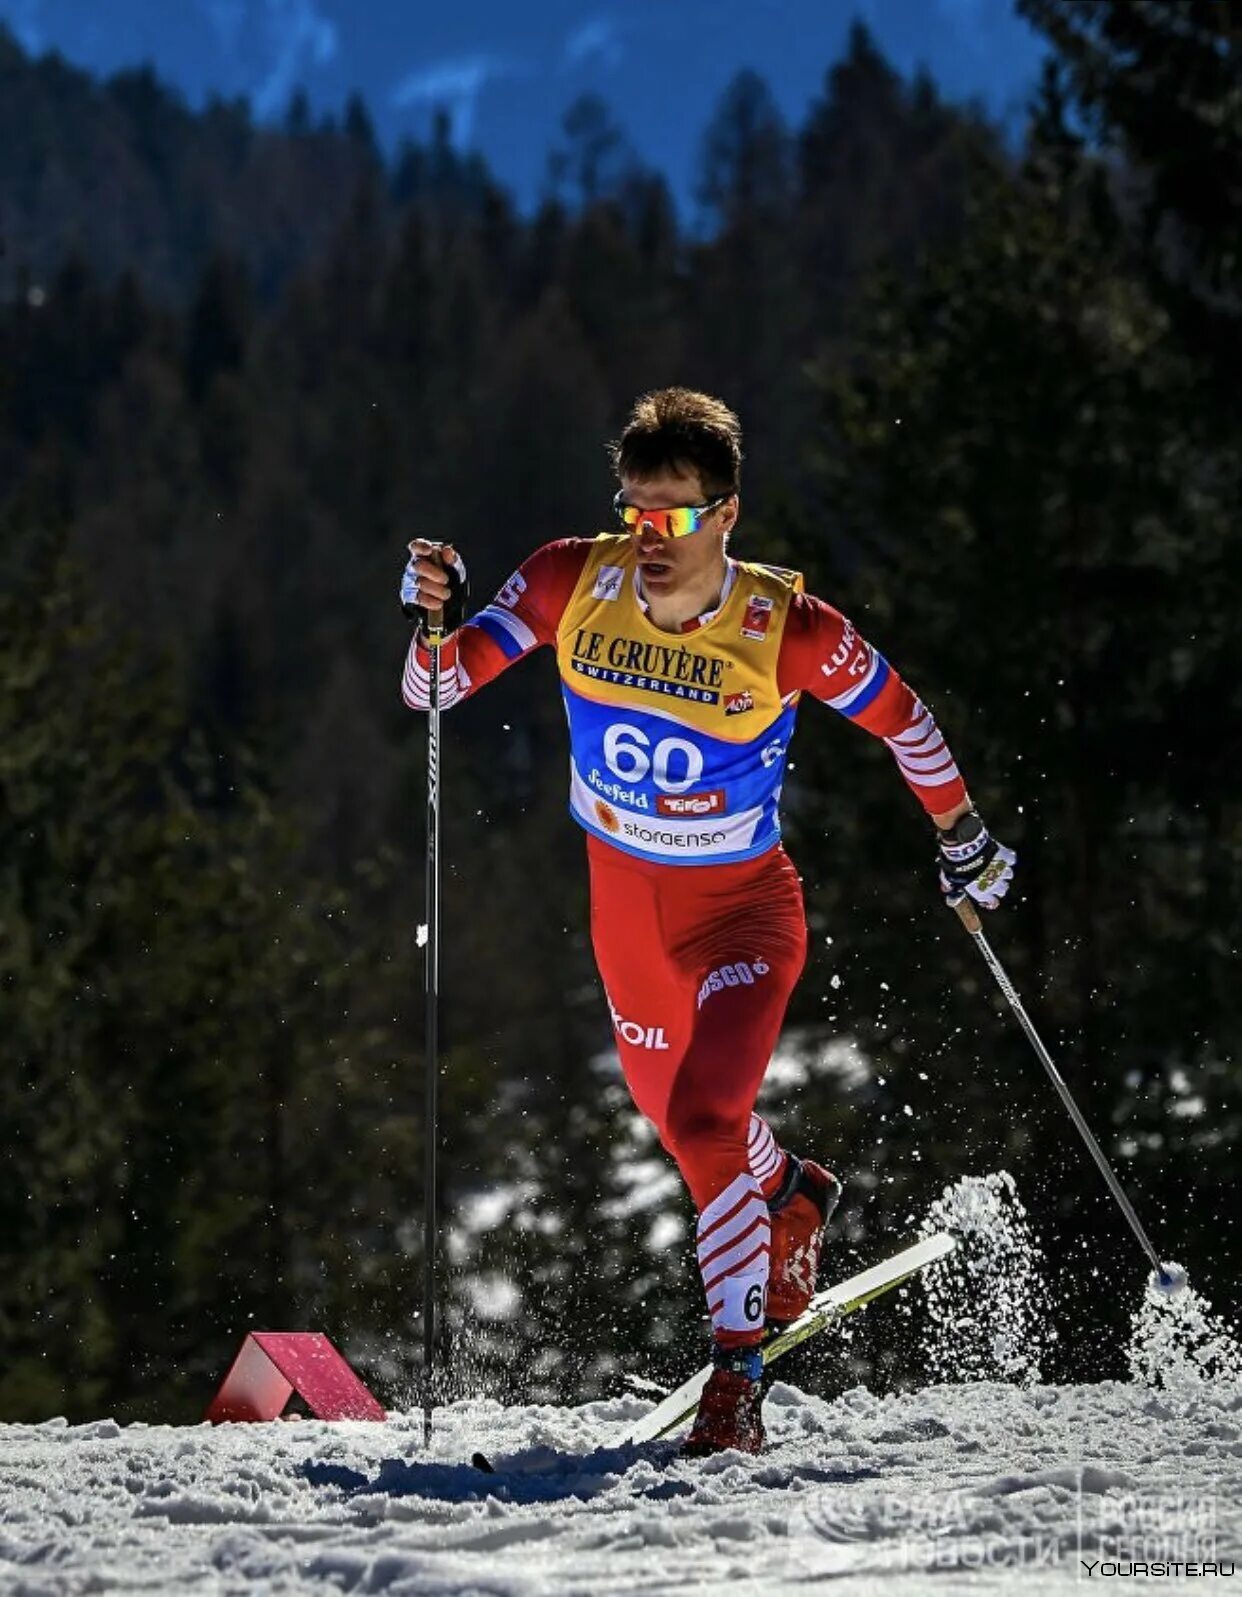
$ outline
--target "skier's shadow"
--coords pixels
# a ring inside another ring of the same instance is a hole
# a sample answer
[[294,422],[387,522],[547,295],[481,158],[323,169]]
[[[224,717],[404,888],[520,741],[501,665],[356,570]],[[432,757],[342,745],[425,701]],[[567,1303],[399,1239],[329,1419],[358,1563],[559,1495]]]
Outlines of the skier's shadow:
[[[621,1478],[644,1463],[659,1478],[629,1488],[631,1498],[658,1501],[695,1495],[695,1478],[669,1472],[679,1459],[677,1442],[657,1442],[640,1445],[596,1449],[588,1454],[566,1453],[542,1445],[494,1459],[490,1473],[474,1465],[392,1459],[383,1462],[373,1477],[350,1467],[319,1460],[306,1461],[298,1471],[311,1485],[337,1488],[348,1500],[370,1497],[433,1499],[444,1502],[484,1501],[490,1498],[517,1505],[575,1501],[586,1502],[616,1487]],[[778,1468],[755,1479],[756,1487],[784,1487],[790,1474],[822,1484],[843,1484],[878,1475],[878,1471],[864,1467],[849,1471],[809,1468],[803,1463],[788,1471]]]
[[[320,1460],[308,1460],[298,1471],[313,1486],[334,1487],[349,1499],[371,1496],[433,1499],[446,1502],[484,1501],[490,1497],[517,1505],[589,1500],[613,1488],[621,1477],[642,1463],[661,1473],[678,1456],[676,1443],[652,1443],[641,1446],[601,1448],[587,1454],[567,1453],[543,1445],[494,1458],[490,1472],[474,1465],[399,1459],[384,1460],[374,1477],[348,1466]],[[671,1479],[658,1481],[633,1495],[663,1498],[691,1494],[691,1484]]]

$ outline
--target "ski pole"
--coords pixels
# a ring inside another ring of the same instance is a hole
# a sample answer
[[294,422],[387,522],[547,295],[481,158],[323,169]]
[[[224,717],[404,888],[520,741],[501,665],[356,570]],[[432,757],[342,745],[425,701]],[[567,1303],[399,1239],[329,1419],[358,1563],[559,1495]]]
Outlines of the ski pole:
[[1186,1271],[1179,1266],[1161,1262],[1119,1181],[1082,1115],[1065,1082],[1039,1036],[1005,970],[983,934],[981,919],[967,895],[951,905],[976,944],[1088,1148],[1108,1186],[1154,1270],[1153,1285],[1170,1296],[1187,1285]]
[[427,612],[427,631],[430,656],[427,764],[425,889],[426,938],[425,972],[424,1244],[423,1277],[423,1394],[424,1446],[430,1445],[432,1422],[437,1223],[436,1206],[437,1191],[436,1164],[438,1133],[438,1007],[440,903],[439,787],[441,672],[440,646],[443,640],[443,610]]

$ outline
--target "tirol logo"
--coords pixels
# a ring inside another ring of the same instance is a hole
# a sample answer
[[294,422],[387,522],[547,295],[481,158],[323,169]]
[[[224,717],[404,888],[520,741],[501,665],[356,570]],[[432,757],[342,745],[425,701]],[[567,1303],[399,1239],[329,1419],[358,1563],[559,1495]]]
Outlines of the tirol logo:
[[747,689],[740,692],[725,695],[724,701],[725,713],[729,716],[742,714],[753,710],[755,706],[753,695],[751,690]]
[[604,565],[600,570],[595,581],[593,592],[595,598],[615,601],[620,595],[624,575],[623,568]]
[[749,595],[741,629],[742,637],[754,640],[762,640],[767,636],[774,608],[774,600],[760,595]]
[[725,668],[724,660],[691,650],[682,645],[666,645],[580,628],[575,633],[570,664],[574,673],[606,683],[713,705],[719,703]]
[[726,795],[724,790],[712,790],[703,792],[680,795],[659,795],[656,800],[656,813],[665,816],[686,816],[695,817],[723,813],[726,808]]
[[619,820],[614,810],[600,799],[595,802],[595,811],[596,817],[602,827],[610,833],[616,833],[619,829]]

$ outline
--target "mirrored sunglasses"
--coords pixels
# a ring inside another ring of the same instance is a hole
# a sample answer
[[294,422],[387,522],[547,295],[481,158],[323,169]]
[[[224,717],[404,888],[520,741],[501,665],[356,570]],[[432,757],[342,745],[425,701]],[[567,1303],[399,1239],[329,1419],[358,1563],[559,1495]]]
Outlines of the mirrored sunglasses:
[[621,525],[631,531],[649,530],[663,538],[679,538],[699,531],[706,517],[732,497],[731,493],[725,493],[702,505],[649,509],[634,506],[624,500],[620,490],[614,498],[613,506]]

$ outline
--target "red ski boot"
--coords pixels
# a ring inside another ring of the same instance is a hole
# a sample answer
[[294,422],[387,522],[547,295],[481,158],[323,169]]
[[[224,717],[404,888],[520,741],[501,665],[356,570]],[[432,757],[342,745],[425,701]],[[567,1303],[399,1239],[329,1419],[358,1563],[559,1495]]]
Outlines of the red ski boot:
[[825,1229],[840,1197],[841,1185],[838,1179],[820,1165],[789,1156],[788,1168],[780,1189],[768,1202],[771,1215],[771,1258],[767,1299],[767,1320],[782,1325],[798,1318],[807,1309],[814,1292]]
[[715,1366],[700,1399],[694,1425],[680,1451],[685,1457],[701,1457],[731,1449],[754,1454],[761,1452],[766,1440],[762,1419],[762,1360],[757,1348],[717,1349],[714,1356]]

